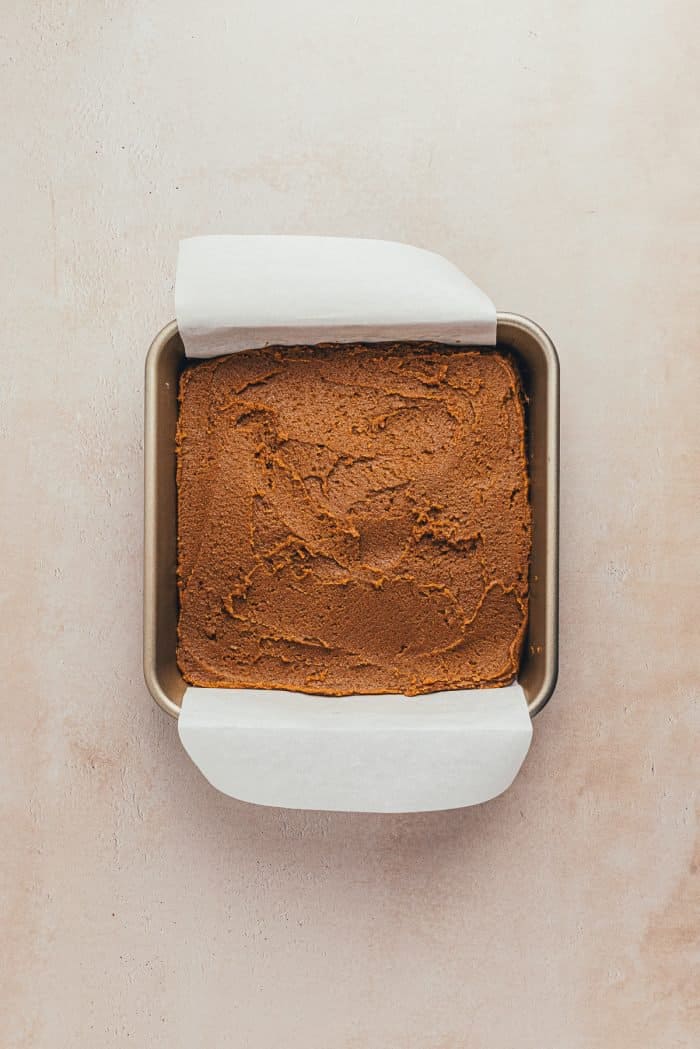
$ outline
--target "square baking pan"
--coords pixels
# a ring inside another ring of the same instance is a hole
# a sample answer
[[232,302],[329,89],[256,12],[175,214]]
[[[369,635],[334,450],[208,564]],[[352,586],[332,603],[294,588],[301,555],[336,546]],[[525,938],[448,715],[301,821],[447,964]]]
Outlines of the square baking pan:
[[[559,478],[559,365],[555,348],[546,333],[535,323],[517,314],[497,313],[497,349],[511,353],[516,362],[526,396],[526,427],[533,537],[529,584],[529,621],[518,678],[532,717],[544,707],[555,688],[558,666],[558,500]],[[179,377],[186,363],[184,347],[174,320],[156,336],[147,355],[145,378],[145,448],[144,597],[144,677],[152,697],[168,713],[177,718],[186,686],[176,663],[178,604],[177,571],[177,507],[175,438],[177,422]]]

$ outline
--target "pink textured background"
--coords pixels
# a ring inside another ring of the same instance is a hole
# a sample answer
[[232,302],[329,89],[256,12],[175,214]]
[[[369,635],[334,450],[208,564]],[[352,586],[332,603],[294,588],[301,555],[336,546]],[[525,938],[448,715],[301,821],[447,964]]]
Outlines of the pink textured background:
[[[559,1049],[696,1046],[699,1037],[697,781],[698,605],[700,90],[700,13],[694,0],[570,4],[358,1],[354,4],[79,0],[32,4],[4,4],[0,61],[3,208],[1,257],[3,363],[0,383],[3,715],[1,1045],[37,1049],[123,1046],[318,1049]],[[185,758],[173,723],[152,704],[141,678],[142,374],[150,337],[171,317],[176,244],[180,235],[223,231],[362,235],[404,240],[443,252],[491,294],[499,307],[530,314],[551,332],[562,358],[562,669],[556,698],[537,721],[533,749],[513,789],[488,806],[431,816],[376,817],[263,810],[217,796]]]

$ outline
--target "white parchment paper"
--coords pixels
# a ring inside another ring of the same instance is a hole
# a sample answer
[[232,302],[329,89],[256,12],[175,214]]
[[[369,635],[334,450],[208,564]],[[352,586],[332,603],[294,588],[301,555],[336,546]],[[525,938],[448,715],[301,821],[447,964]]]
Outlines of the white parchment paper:
[[188,357],[209,357],[272,344],[292,345],[301,343],[436,339],[455,344],[496,345],[496,311],[489,298],[448,261],[435,253],[393,242],[359,239],[287,236],[204,236],[185,240],[180,243],[175,294],[178,325]]
[[401,812],[438,810],[477,804],[500,794],[511,784],[529,749],[532,727],[521,687],[516,684],[500,689],[453,691],[412,698],[395,696],[317,697],[282,691],[187,688],[179,720],[180,737],[188,753],[216,789],[243,800],[290,808],[380,812]]
[[[498,795],[511,784],[529,750],[532,728],[523,690],[517,683],[501,689],[452,691],[420,697],[388,696],[319,697],[283,691],[186,688],[178,729],[184,748],[210,782],[225,794],[260,804],[311,809],[386,812],[428,811],[477,804]],[[384,241],[305,237],[206,236],[181,242],[176,283],[176,316],[188,357],[208,357],[271,344],[434,339],[458,345],[496,345],[496,310],[488,298],[452,264],[429,251]]]

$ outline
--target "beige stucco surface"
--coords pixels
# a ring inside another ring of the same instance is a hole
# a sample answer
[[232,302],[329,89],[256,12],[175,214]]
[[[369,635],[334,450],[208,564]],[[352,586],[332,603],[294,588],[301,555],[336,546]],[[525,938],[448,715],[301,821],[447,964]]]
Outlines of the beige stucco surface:
[[[337,3],[6,2],[0,50],[2,369],[0,376],[2,600],[2,920],[0,1045],[30,1049],[125,1046],[260,1049],[625,1049],[696,1046],[699,1038],[697,785],[699,424],[700,18],[695,0],[624,3]],[[172,315],[176,241],[185,234],[223,231],[360,235],[406,240],[452,258],[505,309],[530,314],[555,338],[562,361],[561,675],[555,698],[536,722],[533,748],[513,789],[488,806],[439,814],[382,817],[267,810],[229,800],[211,790],[182,752],[174,724],[151,702],[141,676],[142,432],[143,360],[150,338]]]

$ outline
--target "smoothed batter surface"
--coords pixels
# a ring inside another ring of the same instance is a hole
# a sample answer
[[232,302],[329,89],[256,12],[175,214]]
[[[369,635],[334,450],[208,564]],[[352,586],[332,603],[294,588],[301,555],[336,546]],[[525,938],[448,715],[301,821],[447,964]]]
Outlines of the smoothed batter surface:
[[193,685],[287,689],[333,695],[392,692],[408,694],[508,684],[516,675],[526,624],[531,528],[523,403],[517,374],[509,358],[497,352],[465,351],[454,347],[393,345],[258,349],[195,364],[182,373],[177,437],[179,626],[178,663],[186,681]]

